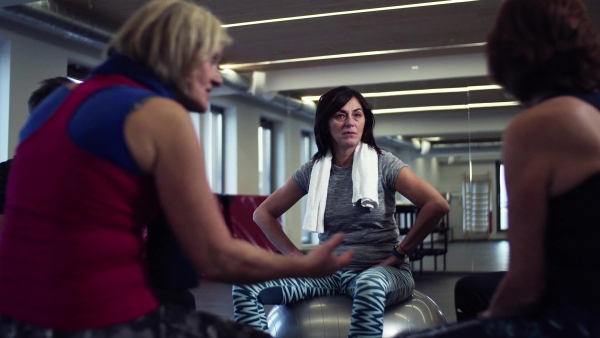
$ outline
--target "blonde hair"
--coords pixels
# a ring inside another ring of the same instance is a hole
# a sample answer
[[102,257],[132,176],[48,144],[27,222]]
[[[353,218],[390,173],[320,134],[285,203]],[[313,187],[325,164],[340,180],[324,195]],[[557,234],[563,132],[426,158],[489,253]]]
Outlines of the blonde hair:
[[173,85],[186,96],[190,95],[187,84],[190,72],[200,60],[209,58],[220,49],[231,43],[231,39],[222,25],[221,21],[214,16],[205,8],[184,0],[154,0],[142,7],[126,21],[109,44],[107,55],[119,53],[152,69],[161,82]]

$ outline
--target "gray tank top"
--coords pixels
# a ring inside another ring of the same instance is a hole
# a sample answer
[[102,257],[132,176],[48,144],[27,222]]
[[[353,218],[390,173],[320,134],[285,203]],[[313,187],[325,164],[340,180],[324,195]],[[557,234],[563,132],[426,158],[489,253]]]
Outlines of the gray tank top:
[[[394,218],[395,206],[395,185],[398,174],[407,165],[389,152],[384,151],[378,157],[379,171],[378,188],[379,206],[372,210],[368,208],[352,204],[352,167],[343,168],[332,165],[328,188],[328,192],[324,217],[324,233],[318,235],[320,243],[326,241],[337,232],[345,232],[345,239],[341,246],[336,249],[337,254],[352,248],[356,252],[353,260],[345,269],[358,270],[366,269],[389,257],[392,247],[399,242],[399,232]],[[299,188],[308,194],[311,173],[313,165],[312,161],[309,161],[294,172],[292,176]]]

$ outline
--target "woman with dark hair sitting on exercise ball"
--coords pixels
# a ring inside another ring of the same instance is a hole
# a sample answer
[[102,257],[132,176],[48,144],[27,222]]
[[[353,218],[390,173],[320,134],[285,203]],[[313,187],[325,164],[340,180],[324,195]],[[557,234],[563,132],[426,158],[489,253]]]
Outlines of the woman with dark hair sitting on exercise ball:
[[[431,232],[449,208],[448,203],[431,185],[420,178],[404,163],[395,156],[378,148],[374,138],[375,118],[368,103],[360,93],[348,87],[337,87],[322,95],[317,106],[314,129],[318,150],[311,160],[295,171],[285,184],[266,199],[256,210],[254,219],[274,245],[285,255],[303,257],[303,253],[290,241],[276,220],[306,194],[308,203],[303,226],[305,230],[318,233],[321,245],[337,232],[345,232],[345,240],[338,250],[354,249],[356,256],[350,264],[330,277],[318,278],[289,278],[248,285],[234,285],[233,290],[234,314],[237,321],[264,331],[268,330],[263,304],[287,304],[318,296],[346,295],[353,298],[349,337],[382,337],[385,307],[407,299],[413,293],[414,283],[407,257]],[[397,191],[420,208],[420,212],[408,234],[400,241],[399,231],[394,218]]]

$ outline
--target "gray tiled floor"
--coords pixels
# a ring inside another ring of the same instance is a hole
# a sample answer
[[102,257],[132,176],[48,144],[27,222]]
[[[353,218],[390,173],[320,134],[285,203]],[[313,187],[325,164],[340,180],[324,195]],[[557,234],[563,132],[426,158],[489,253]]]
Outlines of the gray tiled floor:
[[[509,247],[507,241],[472,241],[468,242],[460,241],[450,242],[448,247],[447,262],[447,272],[484,272],[506,270],[508,266],[508,259]],[[434,271],[434,257],[425,257],[423,260],[423,271]],[[439,256],[437,260],[438,271],[443,270],[443,257]],[[414,267],[415,272],[418,273],[419,266],[420,262],[415,262]]]
[[456,317],[454,311],[454,303],[453,292],[456,281],[460,278],[471,273],[482,272],[505,271],[508,267],[509,246],[507,241],[473,241],[467,242],[461,241],[449,242],[446,266],[446,272],[443,271],[443,257],[438,257],[437,271],[434,271],[434,257],[427,257],[423,259],[423,274],[419,275],[420,262],[415,262],[413,272],[415,279],[416,288],[420,291],[426,294],[436,302],[446,317],[448,322],[456,322]]
[[[434,271],[433,258],[425,258],[423,262],[423,273],[419,275],[419,263],[415,262],[414,271],[416,289],[424,293],[437,303],[446,317],[448,322],[455,322],[453,291],[455,282],[460,278],[470,273],[506,270],[508,263],[508,243],[504,241],[483,241],[467,242],[458,241],[449,243],[449,249],[447,257],[447,270],[443,272],[443,258],[438,256],[438,271]],[[233,319],[233,310],[231,296],[231,285],[202,280],[201,286],[191,291],[196,295],[197,306],[199,310],[210,312]]]

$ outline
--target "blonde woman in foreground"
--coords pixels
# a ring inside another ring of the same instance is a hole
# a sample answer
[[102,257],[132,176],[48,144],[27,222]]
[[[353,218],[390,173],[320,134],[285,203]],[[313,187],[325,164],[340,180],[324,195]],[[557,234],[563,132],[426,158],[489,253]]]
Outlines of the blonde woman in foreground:
[[208,109],[211,89],[222,84],[218,66],[223,48],[230,40],[220,21],[203,8],[182,0],[156,0],[145,5],[126,22],[109,45],[108,59],[93,71],[91,77],[73,89],[62,87],[49,97],[23,129],[9,181],[4,223],[0,238],[0,337],[267,337],[262,333],[213,315],[159,304],[148,283],[144,264],[142,228],[163,208],[175,235],[194,266],[206,276],[228,282],[246,283],[284,277],[320,277],[332,274],[350,262],[353,252],[333,253],[344,237],[337,235],[323,247],[307,256],[292,258],[273,254],[231,237],[206,180],[203,156],[187,111],[203,112]]

